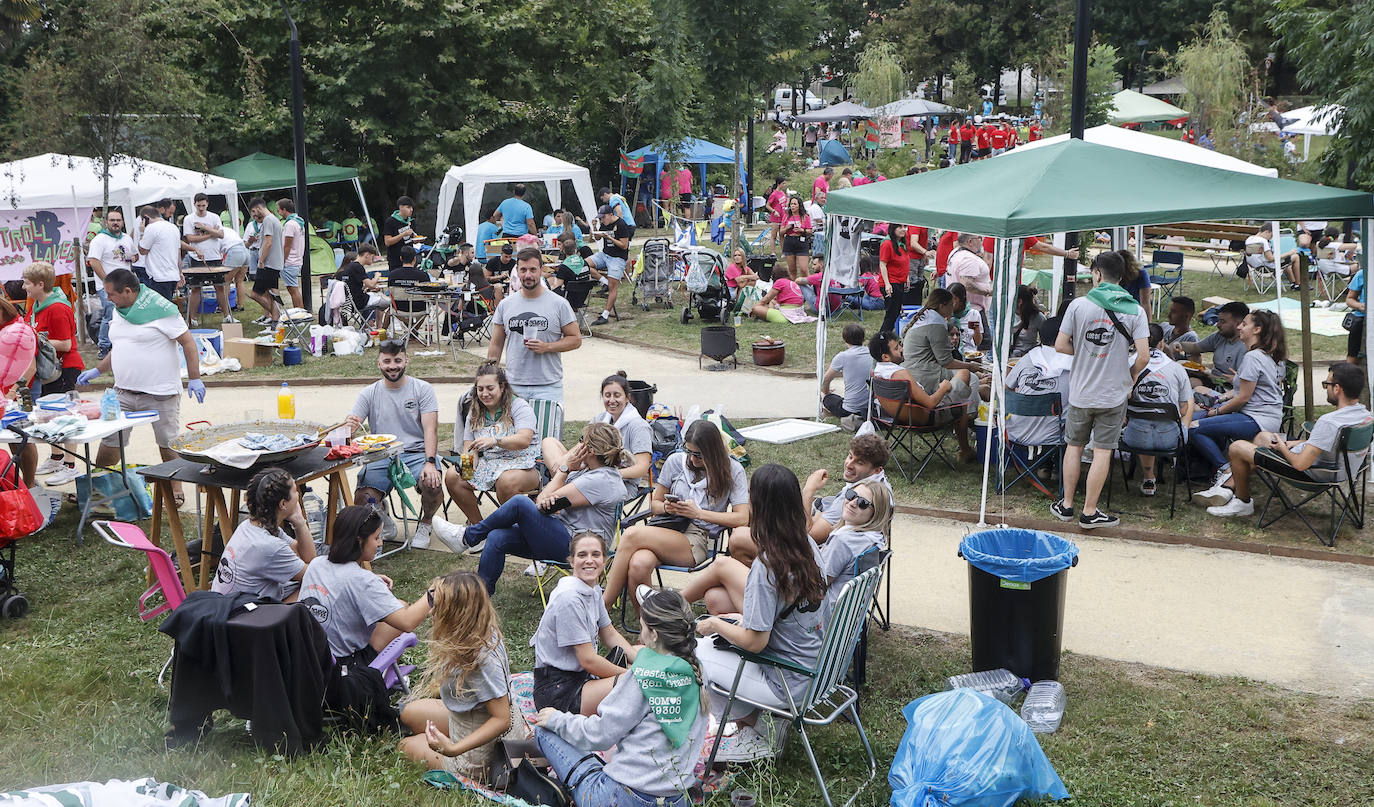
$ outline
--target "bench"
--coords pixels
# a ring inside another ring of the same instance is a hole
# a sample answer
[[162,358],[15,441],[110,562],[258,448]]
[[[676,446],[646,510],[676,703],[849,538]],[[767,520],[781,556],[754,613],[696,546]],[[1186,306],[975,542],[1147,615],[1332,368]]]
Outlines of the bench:
[[[1161,247],[1206,253],[1212,261],[1211,278],[1224,276],[1222,269],[1224,264],[1234,261],[1237,267],[1243,260],[1243,252],[1232,248],[1236,242],[1243,242],[1255,232],[1236,224],[1213,222],[1180,222],[1161,225],[1148,225],[1143,228],[1146,243]],[[1222,243],[1211,243],[1214,238]]]

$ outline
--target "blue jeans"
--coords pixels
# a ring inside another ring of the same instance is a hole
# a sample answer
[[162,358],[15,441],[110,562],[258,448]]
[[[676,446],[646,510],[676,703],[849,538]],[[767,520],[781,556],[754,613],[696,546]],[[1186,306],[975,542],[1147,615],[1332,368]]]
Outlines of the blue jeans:
[[574,803],[583,807],[593,805],[611,807],[684,807],[688,804],[685,795],[658,796],[642,793],[617,782],[605,774],[601,760],[574,746],[552,731],[536,727],[534,734],[537,745],[556,772],[560,781],[570,784]]
[[1194,418],[1198,425],[1192,430],[1190,441],[1202,456],[1215,468],[1220,468],[1229,464],[1229,459],[1218,443],[1240,439],[1245,440],[1251,439],[1260,431],[1260,427],[1251,416],[1239,413],[1232,413],[1202,418],[1200,414]]
[[537,560],[567,561],[571,535],[568,528],[561,520],[541,512],[535,502],[527,496],[519,495],[510,499],[481,521],[466,528],[463,541],[472,546],[486,540],[479,562],[478,574],[486,584],[489,593],[494,593],[496,584],[504,569],[506,554],[512,554]]
[[115,306],[109,299],[102,285],[98,290],[98,295],[102,305],[101,319],[98,329],[98,346],[99,352],[102,357],[110,351],[111,345],[109,338],[109,328],[114,312]]

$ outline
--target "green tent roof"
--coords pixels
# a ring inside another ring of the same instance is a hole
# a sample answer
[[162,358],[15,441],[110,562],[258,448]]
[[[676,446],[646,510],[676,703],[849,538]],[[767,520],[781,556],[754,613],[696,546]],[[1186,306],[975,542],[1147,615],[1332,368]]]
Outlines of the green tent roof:
[[1159,99],[1128,89],[1124,89],[1113,96],[1113,109],[1109,114],[1109,121],[1114,124],[1160,122],[1184,118],[1190,115],[1187,111]]
[[1070,139],[1044,148],[1017,149],[998,157],[921,174],[830,192],[825,209],[827,214],[906,223],[1005,238],[1112,227],[1200,220],[1250,219],[1271,220],[1333,220],[1374,216],[1374,196],[1368,193],[1232,172]]
[[[260,152],[249,155],[213,168],[212,173],[237,180],[239,193],[288,188],[294,187],[296,182],[295,164],[293,160]],[[357,169],[313,163],[307,163],[307,185],[352,180],[358,176]]]

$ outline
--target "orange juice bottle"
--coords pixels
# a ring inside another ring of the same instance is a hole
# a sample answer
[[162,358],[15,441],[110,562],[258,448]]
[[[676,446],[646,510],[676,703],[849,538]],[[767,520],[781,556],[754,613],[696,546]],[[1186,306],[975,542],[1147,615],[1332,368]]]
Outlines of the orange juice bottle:
[[279,419],[294,419],[296,411],[294,394],[289,388],[287,383],[284,381],[278,394],[278,415]]

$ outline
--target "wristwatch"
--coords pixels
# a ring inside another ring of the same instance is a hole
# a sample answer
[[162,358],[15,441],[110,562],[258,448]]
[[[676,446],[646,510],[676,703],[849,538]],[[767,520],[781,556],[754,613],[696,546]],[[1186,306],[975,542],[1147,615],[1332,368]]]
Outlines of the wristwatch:
[[433,465],[438,466],[438,456],[431,456],[426,458],[426,462]]
[[569,468],[565,463],[559,466],[558,470],[560,473],[567,474],[569,473]]

